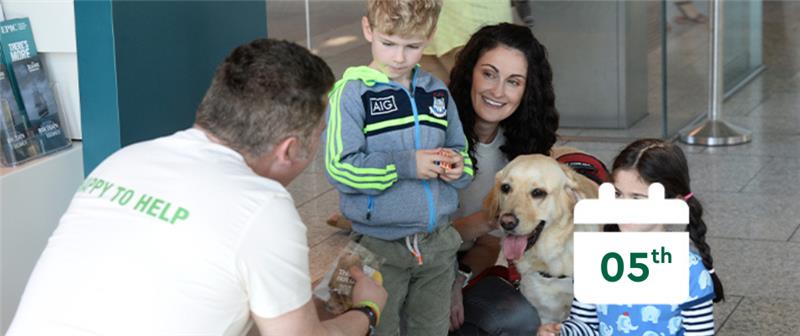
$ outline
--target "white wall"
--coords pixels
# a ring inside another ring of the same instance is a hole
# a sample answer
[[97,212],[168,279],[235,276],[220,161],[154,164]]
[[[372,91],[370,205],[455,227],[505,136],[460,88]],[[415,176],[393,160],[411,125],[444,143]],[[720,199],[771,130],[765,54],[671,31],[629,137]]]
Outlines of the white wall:
[[76,143],[71,148],[30,162],[15,168],[0,168],[0,335],[5,333],[15,313],[19,302],[30,275],[49,238],[56,227],[60,218],[66,210],[75,192],[83,179],[82,144]]

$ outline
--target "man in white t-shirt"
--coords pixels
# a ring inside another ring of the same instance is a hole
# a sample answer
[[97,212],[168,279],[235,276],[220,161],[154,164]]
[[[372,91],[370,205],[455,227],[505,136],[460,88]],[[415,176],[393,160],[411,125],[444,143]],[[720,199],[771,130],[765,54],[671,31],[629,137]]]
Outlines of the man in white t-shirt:
[[291,42],[261,39],[236,48],[218,69],[198,110],[195,127],[165,137],[124,147],[101,163],[81,185],[33,271],[8,335],[244,335],[254,320],[262,335],[365,335],[376,323],[387,296],[384,289],[354,268],[354,301],[365,304],[326,322],[320,322],[312,302],[306,229],[285,186],[306,167],[318,148],[326,99],[335,78],[323,60]]

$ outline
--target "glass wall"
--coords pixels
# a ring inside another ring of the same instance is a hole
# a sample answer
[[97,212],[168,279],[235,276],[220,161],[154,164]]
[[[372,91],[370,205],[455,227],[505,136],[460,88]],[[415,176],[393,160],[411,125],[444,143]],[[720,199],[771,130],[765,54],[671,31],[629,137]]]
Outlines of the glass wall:
[[[709,1],[688,2],[684,1],[667,1],[665,14],[669,21],[665,26],[666,34],[667,83],[666,94],[665,136],[672,136],[682,129],[708,112],[709,58],[710,49],[709,30]],[[762,43],[762,1],[727,0],[723,2],[723,76],[725,95],[728,101],[723,106],[723,118],[729,109],[745,109],[758,102],[760,97],[738,97],[738,101],[732,101],[736,93],[763,70]]]
[[725,1],[724,42],[724,73],[725,91],[730,95],[747,80],[764,69],[762,47],[763,41],[762,24],[762,3],[758,1],[737,0],[737,1]]
[[267,1],[268,35],[272,38],[281,38],[296,42],[307,47],[325,60],[333,70],[338,78],[348,66],[368,64],[371,59],[370,49],[361,32],[360,19],[366,13],[365,1],[343,0],[270,0]]

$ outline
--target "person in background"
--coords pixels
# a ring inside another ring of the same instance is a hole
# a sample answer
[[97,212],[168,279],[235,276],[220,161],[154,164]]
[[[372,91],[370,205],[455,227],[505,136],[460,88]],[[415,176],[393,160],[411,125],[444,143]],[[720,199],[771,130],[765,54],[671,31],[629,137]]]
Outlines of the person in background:
[[492,25],[505,22],[513,22],[511,7],[509,0],[494,0],[490,1],[480,0],[444,0],[437,25],[437,30],[430,42],[423,52],[423,56],[419,63],[426,70],[447,83],[449,82],[449,74],[455,64],[457,54],[467,42],[472,34],[482,27],[488,25]]

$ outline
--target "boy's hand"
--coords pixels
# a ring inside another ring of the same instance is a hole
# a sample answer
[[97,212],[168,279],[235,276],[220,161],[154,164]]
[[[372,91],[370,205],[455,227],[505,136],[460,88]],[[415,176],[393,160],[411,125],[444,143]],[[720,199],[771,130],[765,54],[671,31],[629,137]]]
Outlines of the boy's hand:
[[450,159],[445,156],[440,154],[440,149],[424,149],[416,151],[416,159],[417,177],[424,180],[436,178],[445,172],[445,169],[439,163]]
[[550,323],[548,324],[544,324],[540,325],[539,330],[538,328],[537,336],[555,336],[560,334],[561,324],[559,323]]
[[441,179],[448,182],[454,181],[461,177],[463,173],[464,166],[463,162],[463,158],[460,154],[453,150],[448,148],[440,148],[440,153],[447,157],[447,160],[442,161],[442,165],[444,169],[444,174],[439,175]]

